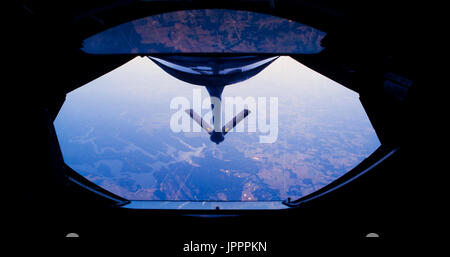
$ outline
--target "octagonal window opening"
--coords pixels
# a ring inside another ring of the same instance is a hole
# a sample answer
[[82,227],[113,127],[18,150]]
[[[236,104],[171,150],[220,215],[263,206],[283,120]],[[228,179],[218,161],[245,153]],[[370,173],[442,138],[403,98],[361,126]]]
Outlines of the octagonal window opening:
[[[128,200],[173,201],[277,202],[289,198],[294,200],[314,192],[331,183],[359,164],[379,147],[380,143],[356,93],[310,69],[288,56],[260,58],[253,56],[222,59],[212,58],[205,62],[205,58],[171,56],[163,59],[152,57],[137,57],[120,67],[69,93],[54,123],[65,163],[88,180],[109,191]],[[214,105],[214,96],[222,100]],[[226,114],[231,105],[232,115]],[[243,105],[236,104],[240,99],[244,101]]]

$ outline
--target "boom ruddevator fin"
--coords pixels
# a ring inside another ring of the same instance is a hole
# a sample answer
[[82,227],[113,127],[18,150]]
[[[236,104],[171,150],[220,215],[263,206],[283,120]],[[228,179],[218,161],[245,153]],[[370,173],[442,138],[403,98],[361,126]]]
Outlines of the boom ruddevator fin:
[[222,130],[222,134],[225,135],[232,129],[240,122],[244,119],[250,114],[250,110],[246,109],[245,109],[242,111],[233,118],[233,119],[223,126]]
[[205,129],[207,133],[211,135],[213,132],[213,130],[210,124],[208,123],[199,115],[192,109],[188,109],[184,111],[198,124],[204,129]]

